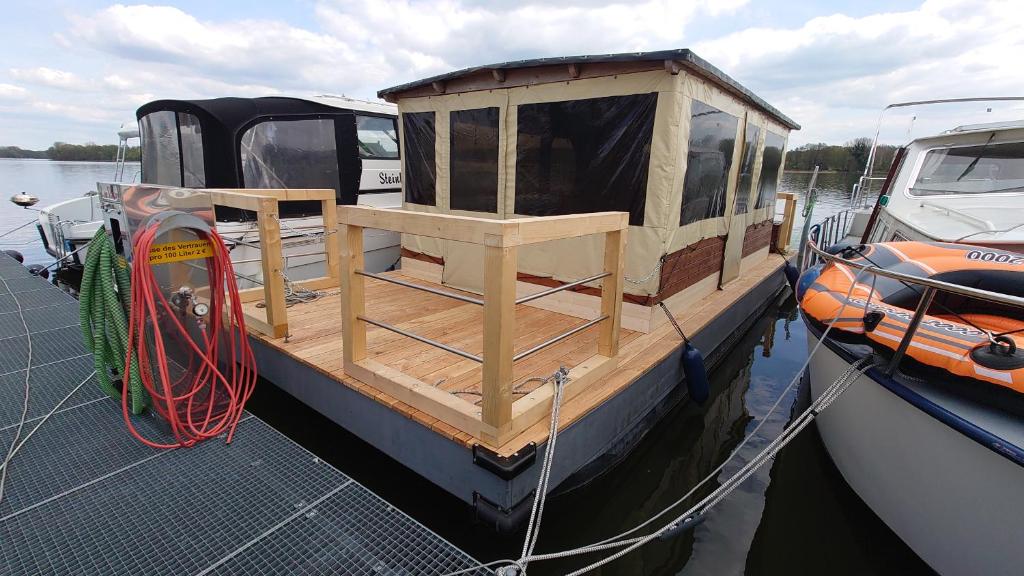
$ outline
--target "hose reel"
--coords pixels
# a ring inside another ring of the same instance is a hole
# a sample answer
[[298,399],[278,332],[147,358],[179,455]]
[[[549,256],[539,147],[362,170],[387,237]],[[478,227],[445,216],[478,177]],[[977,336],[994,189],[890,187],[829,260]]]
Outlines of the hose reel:
[[[108,394],[121,399],[124,418],[129,431],[140,441],[157,449],[188,446],[225,433],[229,443],[257,380],[255,360],[248,341],[240,298],[228,250],[215,228],[194,215],[175,211],[162,211],[148,218],[133,234],[130,279],[125,258],[114,254],[114,244],[102,229],[90,245],[83,288],[83,331],[87,326],[97,367],[104,373],[129,374],[129,384],[119,389],[101,376],[101,385]],[[144,410],[148,404],[168,424],[175,441],[171,443],[146,439],[136,428],[130,416]],[[157,239],[172,233],[191,240],[156,243]],[[195,283],[172,285],[178,278],[195,279]],[[205,274],[196,261],[205,262]]]

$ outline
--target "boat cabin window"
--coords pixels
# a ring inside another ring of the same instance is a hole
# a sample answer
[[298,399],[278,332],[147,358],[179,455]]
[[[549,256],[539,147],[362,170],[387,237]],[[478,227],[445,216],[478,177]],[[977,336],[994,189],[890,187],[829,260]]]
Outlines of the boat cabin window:
[[240,150],[244,188],[328,188],[339,189],[339,172],[334,120],[321,118],[290,120],[270,120],[259,122],[246,130],[241,139]]
[[436,206],[436,162],[435,151],[436,125],[434,112],[422,112],[420,113],[401,113],[404,144],[404,157],[403,182],[405,189],[405,201],[410,203]]
[[758,142],[760,134],[760,128],[752,123],[747,121],[745,128],[745,135],[740,160],[739,175],[737,187],[734,214],[746,214],[749,210],[752,182]]
[[454,111],[450,115],[450,172],[451,176],[450,209],[496,213],[498,200],[498,143],[499,107]]
[[394,118],[356,115],[356,123],[359,153],[360,158],[367,159],[393,160],[399,158],[399,150],[397,126]]
[[1024,192],[1024,142],[1005,142],[936,149],[927,152],[914,184],[910,187],[910,194],[918,196],[928,196],[1009,192]]
[[755,209],[770,206],[774,210],[779,175],[782,164],[785,141],[783,136],[768,131],[766,135],[758,186],[757,200],[755,204]]
[[694,99],[691,108],[688,153],[680,220],[680,226],[706,219],[724,216],[728,182],[735,145],[739,119],[731,115]]
[[150,113],[142,117],[139,122],[142,148],[142,174],[143,182],[151,184],[192,187],[205,187],[205,171],[200,123],[197,117],[188,113],[164,110]]
[[515,186],[515,210],[517,214],[538,216],[609,211],[629,211],[631,225],[643,225],[648,173],[657,97],[654,93],[518,105]]
[[183,180],[183,186],[193,188],[205,188],[205,176],[204,153],[202,143],[202,132],[198,118],[192,114],[178,113],[179,129],[179,134],[181,145]]

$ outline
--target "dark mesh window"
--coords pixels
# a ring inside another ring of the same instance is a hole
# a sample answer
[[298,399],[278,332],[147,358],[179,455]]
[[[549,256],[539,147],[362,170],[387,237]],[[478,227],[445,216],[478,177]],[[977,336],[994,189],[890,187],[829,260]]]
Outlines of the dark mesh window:
[[778,178],[781,167],[784,149],[784,137],[768,131],[766,135],[756,203],[754,208],[761,208],[767,206],[774,208],[777,189]]
[[497,213],[497,207],[499,107],[454,111],[450,115],[451,148],[450,161],[450,207],[454,209]]
[[140,120],[140,134],[142,142],[142,177],[144,183],[199,188],[205,187],[205,171],[201,127],[198,117],[188,113],[163,110],[149,113]]
[[[340,180],[334,120],[323,118],[309,119],[279,120],[266,120],[252,126],[243,133],[240,144],[243,184],[245,188],[281,189],[286,188],[322,188],[340,190]],[[318,214],[322,210],[319,201],[287,202],[282,206],[282,215],[303,214]]]
[[405,149],[404,150],[404,171],[405,201],[416,204],[435,205],[436,201],[435,112],[424,112],[422,113],[402,113],[402,117]]
[[143,182],[150,184],[178,186],[182,185],[180,146],[175,111],[157,111],[144,116],[140,121],[140,131],[142,151],[142,172]]
[[606,211],[629,211],[631,225],[643,225],[648,171],[657,93],[644,94],[524,105],[518,107],[515,213],[527,215],[552,215]]
[[745,136],[741,156],[734,214],[746,214],[749,210],[749,206],[757,146],[760,130],[757,126],[748,122],[745,128]]
[[683,190],[680,225],[685,225],[705,219],[723,216],[725,212],[726,192],[733,154],[738,123],[738,118],[698,101],[692,100],[687,165]]

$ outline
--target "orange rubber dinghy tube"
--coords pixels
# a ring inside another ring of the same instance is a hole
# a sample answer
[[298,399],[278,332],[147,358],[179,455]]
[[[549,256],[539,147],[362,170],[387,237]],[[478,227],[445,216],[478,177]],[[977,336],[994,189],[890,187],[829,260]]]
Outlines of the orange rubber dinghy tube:
[[[924,316],[905,353],[920,363],[957,375],[987,382],[1024,393],[1024,311],[1017,309],[1015,317],[988,310],[976,312],[967,310],[968,299],[960,296],[946,297],[939,291],[929,313]],[[805,315],[825,325],[835,319],[845,300],[846,306],[832,328],[850,334],[861,334],[873,343],[892,350],[897,349],[907,330],[923,287],[865,273],[849,292],[857,277],[857,270],[839,262],[828,262],[803,295],[800,305]],[[864,245],[848,260],[894,271],[1005,294],[1024,295],[1024,255],[1006,251],[974,246],[932,242],[888,242]],[[999,336],[1000,344],[992,346],[993,336]]]

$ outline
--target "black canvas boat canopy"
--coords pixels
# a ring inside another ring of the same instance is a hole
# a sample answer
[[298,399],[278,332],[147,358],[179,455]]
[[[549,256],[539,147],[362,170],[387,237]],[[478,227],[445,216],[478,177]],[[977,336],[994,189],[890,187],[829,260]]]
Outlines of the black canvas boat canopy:
[[[301,98],[281,97],[239,98],[227,97],[202,100],[158,100],[145,104],[136,111],[142,139],[142,178],[144,183],[191,187],[220,188],[272,187],[277,188],[335,188],[339,204],[354,204],[357,198],[361,171],[354,115],[351,110]],[[319,213],[319,203],[295,202],[282,207],[287,216]],[[237,219],[238,215],[225,208],[218,218]]]
[[459,79],[482,72],[491,72],[495,79],[504,79],[505,71],[561,65],[575,67],[575,74],[579,74],[579,67],[588,64],[611,63],[663,62],[668,70],[673,66],[684,68],[701,76],[742,100],[746,101],[791,130],[800,130],[798,124],[723,72],[686,48],[657,51],[557,57],[519,60],[467,68],[380,90],[377,96],[393,103],[398,95],[423,87],[430,87],[443,93],[448,81]]

